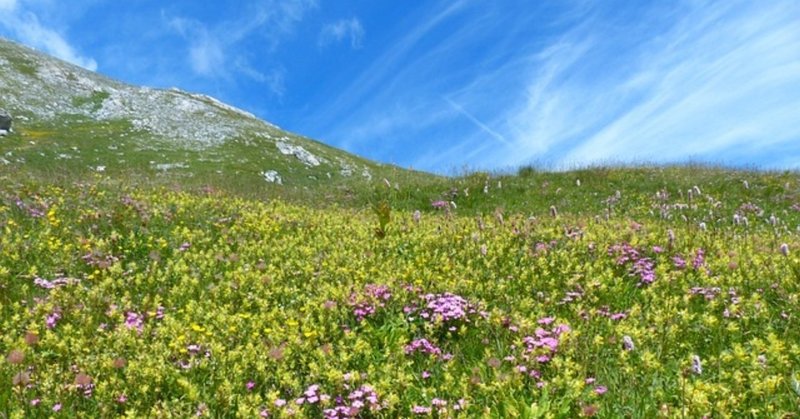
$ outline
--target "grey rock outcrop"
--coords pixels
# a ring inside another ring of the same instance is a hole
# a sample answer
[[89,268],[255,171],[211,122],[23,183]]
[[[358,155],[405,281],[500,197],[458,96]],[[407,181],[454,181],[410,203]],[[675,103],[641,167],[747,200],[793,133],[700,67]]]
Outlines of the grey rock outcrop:
[[12,118],[10,114],[6,111],[0,108],[0,135],[4,135],[8,134],[11,130]]

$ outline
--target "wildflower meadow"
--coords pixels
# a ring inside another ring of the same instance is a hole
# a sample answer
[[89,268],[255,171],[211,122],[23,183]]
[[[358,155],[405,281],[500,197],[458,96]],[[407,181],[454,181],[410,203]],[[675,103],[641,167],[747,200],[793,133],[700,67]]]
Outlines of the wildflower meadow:
[[[596,205],[584,212],[546,201],[536,209],[473,211],[458,203],[465,193],[432,197],[424,208],[395,208],[390,198],[370,207],[312,207],[277,199],[250,199],[213,191],[194,192],[114,186],[93,182],[58,186],[34,181],[2,187],[0,202],[0,417],[295,417],[299,418],[490,417],[715,417],[795,417],[800,409],[800,274],[799,205],[790,189],[758,193],[758,180],[725,184],[739,192],[728,196],[707,191],[704,183],[680,189],[671,185],[630,193],[624,189],[600,196],[578,182],[570,186]],[[488,183],[473,189],[471,199],[492,195]]]

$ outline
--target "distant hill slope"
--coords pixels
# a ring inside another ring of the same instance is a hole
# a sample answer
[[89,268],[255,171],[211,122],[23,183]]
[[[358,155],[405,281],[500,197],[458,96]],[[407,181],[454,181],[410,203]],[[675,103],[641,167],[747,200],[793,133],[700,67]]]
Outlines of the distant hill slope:
[[[594,213],[603,210],[620,212],[635,216],[661,210],[655,190],[679,196],[698,185],[731,211],[754,199],[775,205],[764,209],[765,216],[787,213],[786,206],[800,210],[800,177],[796,171],[776,172],[741,171],[703,166],[680,166],[600,167],[563,172],[548,172],[524,167],[515,174],[470,173],[455,177],[442,177],[373,162],[280,129],[250,114],[209,97],[173,89],[167,90],[129,86],[0,38],[0,106],[15,115],[13,134],[0,138],[0,183],[115,183],[124,186],[165,186],[196,191],[212,189],[240,196],[270,199],[275,197],[312,206],[342,205],[361,208],[383,199],[394,209],[443,211],[465,214],[482,214],[519,212],[530,215]],[[717,220],[710,213],[704,221]]]
[[369,161],[309,139],[289,133],[244,111],[225,104],[208,96],[171,89],[166,90],[132,86],[102,76],[6,40],[0,39],[0,105],[14,116],[14,134],[0,141],[0,165],[13,172],[23,171],[31,175],[82,177],[91,172],[128,179],[142,179],[191,184],[227,185],[235,188],[259,190],[266,185],[277,191],[304,188],[313,190],[338,185],[358,185],[389,176],[433,177]]

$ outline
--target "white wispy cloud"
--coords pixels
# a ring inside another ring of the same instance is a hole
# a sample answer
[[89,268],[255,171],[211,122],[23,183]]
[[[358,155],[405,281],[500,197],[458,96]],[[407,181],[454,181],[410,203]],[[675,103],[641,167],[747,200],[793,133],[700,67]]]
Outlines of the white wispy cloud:
[[[376,140],[393,136],[399,131],[410,132],[410,127],[421,129],[436,126],[448,119],[459,115],[453,109],[442,109],[440,96],[434,96],[437,102],[433,107],[430,102],[426,103],[421,95],[414,96],[421,91],[431,92],[421,86],[436,81],[430,78],[421,82],[412,69],[428,68],[429,56],[412,55],[415,46],[443,22],[460,11],[467,4],[466,0],[440,2],[437,7],[433,7],[429,16],[409,16],[409,24],[414,28],[404,35],[352,78],[350,82],[340,90],[340,94],[326,98],[327,102],[320,105],[303,125],[310,128],[314,127],[317,137],[333,141],[337,146],[375,158],[381,158],[386,148],[408,148],[405,142],[376,142]],[[399,82],[405,79],[412,79],[416,84],[413,89]],[[387,160],[393,160],[391,154]],[[348,112],[343,114],[345,108]]]
[[326,46],[335,42],[340,42],[346,39],[349,40],[350,46],[355,49],[361,48],[365,32],[363,27],[358,18],[354,17],[349,19],[342,19],[333,23],[324,25],[321,30],[318,41],[320,46]]
[[307,12],[317,6],[315,0],[294,0],[282,1],[273,0],[262,2],[250,2],[242,6],[243,14],[236,19],[219,21],[211,24],[180,16],[174,17],[162,16],[168,27],[183,38],[187,45],[187,61],[195,74],[209,78],[233,79],[232,69],[254,80],[269,83],[276,92],[283,90],[281,77],[276,77],[275,71],[265,74],[250,65],[246,57],[246,47],[242,44],[254,38],[261,40],[270,48],[275,48],[287,34],[291,33]]
[[774,167],[799,167],[800,155],[800,125],[795,121],[800,104],[800,15],[800,3],[790,0],[762,2],[707,0],[633,4],[622,10],[608,4],[577,1],[520,9],[469,2],[440,2],[423,16],[409,16],[408,32],[386,48],[386,52],[355,76],[351,84],[308,121],[318,134],[347,149],[374,157],[391,159],[398,150],[413,144],[413,151],[404,153],[404,160],[418,167],[441,172],[467,165],[473,168],[507,168],[532,162],[558,167],[613,162],[670,162],[691,159],[738,164],[751,163]]
[[64,60],[93,71],[97,69],[97,63],[93,58],[84,56],[77,51],[75,47],[71,45],[62,33],[42,23],[36,13],[26,9],[24,3],[20,3],[14,0],[0,0],[0,8],[4,13],[0,20],[0,26],[22,42]]
[[[769,3],[729,2],[689,2],[673,12],[677,19],[660,32],[648,34],[647,39],[603,65],[587,45],[603,48],[598,25],[581,28],[566,34],[561,41],[568,52],[542,56],[532,70],[525,99],[518,108],[509,110],[500,121],[508,131],[517,132],[511,137],[514,146],[491,157],[514,165],[545,155],[561,167],[607,162],[678,161],[694,158],[719,162],[746,159],[745,148],[778,149],[800,140],[800,127],[795,120],[800,105],[800,25],[800,5],[791,1]],[[581,80],[593,72],[598,76],[593,83]],[[552,77],[555,73],[572,77]]]
[[0,11],[13,11],[16,7],[16,0],[0,0]]

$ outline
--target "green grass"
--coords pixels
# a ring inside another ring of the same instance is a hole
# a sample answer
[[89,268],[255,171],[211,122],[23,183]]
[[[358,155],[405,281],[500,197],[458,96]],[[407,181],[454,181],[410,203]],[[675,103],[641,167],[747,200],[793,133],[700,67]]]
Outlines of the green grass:
[[91,95],[85,96],[81,96],[73,97],[72,102],[73,106],[78,108],[87,107],[92,111],[96,111],[102,108],[103,101],[110,97],[110,93],[103,91],[94,91]]
[[[701,167],[665,167],[592,170],[491,177],[488,193],[482,191],[489,175],[423,179],[428,183],[386,187],[381,181],[353,187],[353,200],[331,202],[313,193],[307,196],[278,187],[257,193],[242,186],[203,192],[171,178],[180,191],[146,178],[118,178],[107,173],[57,180],[0,174],[0,289],[0,355],[0,400],[0,412],[7,416],[48,416],[57,403],[64,409],[56,416],[172,415],[255,416],[265,409],[278,418],[291,414],[314,417],[366,384],[377,394],[371,417],[405,417],[440,402],[448,404],[439,416],[474,417],[577,417],[596,411],[597,417],[785,417],[800,407],[795,383],[800,372],[800,337],[797,326],[800,266],[798,178],[792,173],[741,172]],[[439,323],[425,320],[426,294],[462,295],[467,313]],[[449,360],[405,348],[423,337],[453,359]],[[313,384],[332,399],[322,403],[295,403]],[[640,257],[649,262],[656,279],[648,284],[635,266]],[[33,279],[67,278],[67,284],[48,290],[36,285]],[[94,386],[90,398],[76,384],[78,372],[89,376]],[[457,202],[457,208],[433,210],[429,200],[445,198]],[[542,328],[558,340],[555,352],[542,345]],[[15,377],[30,380],[34,387],[14,386]],[[631,351],[621,347],[625,335],[636,345]],[[748,224],[733,224],[734,213],[748,218]],[[702,372],[691,370],[694,356],[701,360]],[[619,189],[621,198],[611,205],[606,199]],[[55,312],[61,316],[51,328],[45,323]],[[38,335],[38,343],[25,343],[29,333]],[[676,266],[675,256],[687,260],[687,267]],[[547,363],[529,358],[547,354]],[[520,371],[538,370],[538,378]],[[412,212],[423,210],[418,223]],[[463,411],[453,408],[463,398]]]

